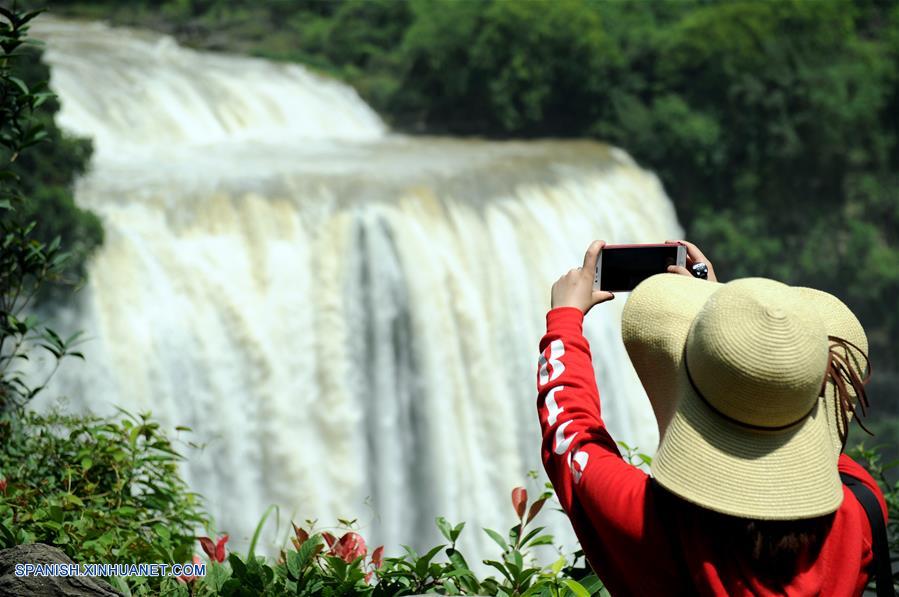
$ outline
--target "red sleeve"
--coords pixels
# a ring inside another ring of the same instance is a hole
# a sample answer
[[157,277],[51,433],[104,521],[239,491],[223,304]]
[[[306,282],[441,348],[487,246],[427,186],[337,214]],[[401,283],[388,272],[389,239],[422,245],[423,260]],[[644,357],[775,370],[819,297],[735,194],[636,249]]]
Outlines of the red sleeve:
[[577,308],[556,308],[547,314],[547,332],[541,341],[537,380],[538,396],[537,405],[542,434],[542,461],[563,508],[568,515],[589,561],[599,576],[612,588],[618,575],[633,576],[635,563],[644,560],[637,556],[648,549],[646,527],[655,523],[647,503],[649,476],[623,460],[613,439],[604,426],[589,345],[582,333],[583,314]]
[[885,523],[889,523],[888,519],[889,517],[887,505],[881,489],[867,470],[862,466],[845,454],[840,454],[838,462],[838,468],[839,472],[848,474],[858,479],[874,493],[879,503],[884,516]]

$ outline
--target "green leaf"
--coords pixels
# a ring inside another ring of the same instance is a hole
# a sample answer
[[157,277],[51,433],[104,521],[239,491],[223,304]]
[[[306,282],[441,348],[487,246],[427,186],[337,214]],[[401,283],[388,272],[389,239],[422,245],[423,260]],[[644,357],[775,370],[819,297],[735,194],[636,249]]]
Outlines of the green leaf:
[[246,572],[247,568],[243,561],[235,554],[233,552],[228,555],[228,561],[231,567],[232,575],[236,578],[242,579],[246,576]]
[[252,560],[254,557],[256,545],[260,534],[266,520],[273,510],[276,512],[276,527],[279,527],[278,519],[279,521],[279,509],[277,505],[271,504],[266,510],[258,523],[251,540],[248,550],[248,560]]
[[495,531],[491,529],[484,528],[483,530],[502,548],[504,552],[509,550],[508,546],[506,542],[500,534]]
[[226,568],[217,562],[211,562],[207,569],[207,575],[204,580],[204,582],[212,586],[213,590],[220,591],[230,576]]
[[600,579],[596,575],[591,573],[587,576],[579,580],[579,581],[590,594],[593,595],[601,591],[604,587],[604,585]]
[[483,560],[484,564],[488,565],[498,570],[510,583],[515,583],[512,576],[504,564],[494,560]]
[[[507,562],[513,563],[519,571],[524,568],[523,559],[521,552],[517,550],[513,550],[510,554]],[[519,573],[515,573],[516,578]]]
[[538,534],[540,532],[546,528],[544,527],[536,527],[530,531],[522,538],[521,545],[523,546],[527,546],[528,541]]
[[171,534],[169,529],[165,525],[158,523],[153,526],[153,529],[157,536],[166,541],[167,541],[171,538]]
[[452,530],[451,526],[443,516],[435,518],[436,525],[445,538],[449,541],[453,542],[452,534]]
[[19,78],[11,76],[7,76],[6,79],[10,81],[16,85],[20,89],[21,93],[27,95],[29,91],[27,84]]
[[0,545],[4,548],[9,548],[15,546],[17,542],[15,536],[9,528],[2,523],[0,523]]
[[68,494],[64,494],[63,499],[69,504],[79,507],[83,508],[85,504],[79,497],[71,493],[66,493]]
[[563,584],[577,597],[591,597],[590,592],[578,582],[572,579],[564,579]]
[[456,570],[469,570],[469,566],[462,555],[458,550],[451,548],[447,548],[446,553],[449,560]]
[[415,566],[415,572],[419,578],[424,578],[427,574],[429,564],[432,558],[441,550],[446,546],[444,545],[440,545],[433,548],[416,561]]
[[451,538],[450,536],[451,541],[455,543],[464,528],[466,523],[462,522],[457,525],[452,529],[451,534]]
[[301,545],[299,549],[295,552],[288,552],[288,558],[295,554],[294,561],[294,565],[298,572],[295,574],[299,577],[312,558],[319,550],[323,543],[323,539],[321,535],[317,534],[311,537]]
[[540,545],[551,545],[553,542],[553,535],[546,534],[548,535],[542,535],[535,538],[529,542],[528,547],[532,547]]

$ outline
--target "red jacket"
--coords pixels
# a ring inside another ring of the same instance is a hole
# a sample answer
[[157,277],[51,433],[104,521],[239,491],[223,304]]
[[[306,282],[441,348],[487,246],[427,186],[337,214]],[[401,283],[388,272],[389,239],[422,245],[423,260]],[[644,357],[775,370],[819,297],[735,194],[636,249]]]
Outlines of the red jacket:
[[[564,510],[568,514],[589,563],[613,595],[667,595],[685,592],[704,595],[860,595],[866,583],[872,558],[871,530],[864,510],[847,487],[818,559],[804,565],[783,593],[774,593],[755,578],[747,565],[711,548],[701,526],[684,520],[674,521],[661,517],[660,493],[664,491],[643,471],[625,462],[603,422],[588,342],[582,334],[583,314],[576,308],[557,308],[547,313],[547,332],[540,344],[541,355],[538,372],[538,412],[543,435],[542,460]],[[878,496],[886,519],[886,507],[879,487],[863,467],[841,454],[838,469],[861,479]]]

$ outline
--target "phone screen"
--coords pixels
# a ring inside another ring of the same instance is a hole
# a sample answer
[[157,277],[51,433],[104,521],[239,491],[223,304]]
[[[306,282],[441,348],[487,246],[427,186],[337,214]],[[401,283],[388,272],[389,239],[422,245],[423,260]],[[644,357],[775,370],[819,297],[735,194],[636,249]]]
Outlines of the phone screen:
[[653,275],[666,272],[668,266],[678,264],[679,250],[683,253],[683,247],[676,245],[653,245],[649,246],[641,246],[621,247],[607,246],[603,248],[598,266],[599,282],[598,289],[613,291],[629,291],[634,289],[640,282]]

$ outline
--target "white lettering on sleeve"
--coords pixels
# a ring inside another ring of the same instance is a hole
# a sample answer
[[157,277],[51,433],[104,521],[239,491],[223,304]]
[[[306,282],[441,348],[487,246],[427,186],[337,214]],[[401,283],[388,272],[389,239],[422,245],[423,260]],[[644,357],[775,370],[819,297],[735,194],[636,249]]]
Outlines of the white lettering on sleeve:
[[539,384],[542,386],[558,378],[564,372],[565,368],[564,364],[559,360],[565,353],[564,346],[561,340],[553,340],[550,345],[550,353],[548,358],[541,354],[539,360]]
[[566,438],[564,435],[564,430],[573,422],[569,420],[557,427],[554,440],[555,444],[554,452],[558,455],[564,454],[569,448],[571,443],[578,434],[574,433],[570,436]]
[[589,454],[586,452],[578,450],[574,454],[572,459],[570,452],[569,454],[569,464],[574,481],[577,485],[581,479],[589,458]]
[[564,411],[564,407],[559,407],[555,395],[560,390],[564,389],[564,386],[559,386],[551,389],[547,394],[545,404],[546,404],[548,420],[548,425],[555,425],[557,419],[559,414]]

